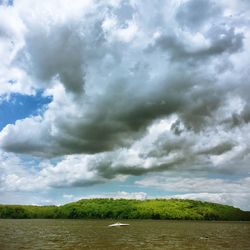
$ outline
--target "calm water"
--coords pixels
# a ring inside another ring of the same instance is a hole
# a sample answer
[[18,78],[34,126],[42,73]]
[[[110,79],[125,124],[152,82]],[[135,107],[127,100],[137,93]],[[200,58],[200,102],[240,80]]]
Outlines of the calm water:
[[108,224],[114,223],[114,221],[104,220],[8,220],[0,220],[0,250],[17,249],[53,249],[125,249],[200,249],[217,249],[250,250],[250,222],[201,222],[179,221],[163,221],[141,220],[128,221],[124,220],[122,222],[130,223],[130,227],[110,228],[107,227]]

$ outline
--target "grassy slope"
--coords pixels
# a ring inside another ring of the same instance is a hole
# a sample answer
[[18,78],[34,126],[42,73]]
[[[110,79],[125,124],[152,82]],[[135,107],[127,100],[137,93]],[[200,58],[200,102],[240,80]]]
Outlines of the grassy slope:
[[59,207],[53,206],[29,206],[7,205],[0,205],[0,218],[94,218],[131,219],[176,219],[199,220],[250,220],[250,212],[245,212],[237,208],[230,206],[198,201],[189,200],[171,199],[167,200],[163,199],[147,200],[143,201],[118,199],[119,200],[109,199],[86,199],[64,205]]

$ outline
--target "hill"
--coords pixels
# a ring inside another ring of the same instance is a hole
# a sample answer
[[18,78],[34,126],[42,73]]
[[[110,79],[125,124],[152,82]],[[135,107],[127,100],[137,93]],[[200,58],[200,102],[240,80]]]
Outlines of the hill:
[[176,199],[154,199],[141,201],[139,200],[111,199],[84,199],[76,202],[69,203],[61,206],[43,206],[9,205],[0,205],[0,218],[50,218],[91,219],[156,219],[191,220],[229,220],[233,221],[244,220],[250,220],[250,213],[231,206],[199,201]]

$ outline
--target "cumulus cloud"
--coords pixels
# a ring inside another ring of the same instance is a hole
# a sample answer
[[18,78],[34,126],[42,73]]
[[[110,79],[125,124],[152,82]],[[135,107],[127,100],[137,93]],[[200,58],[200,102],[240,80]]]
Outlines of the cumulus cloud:
[[[146,17],[141,13],[144,7],[150,8],[152,4],[147,2],[143,8],[139,3],[124,1],[115,4],[111,1],[104,4],[97,1],[77,2],[69,9],[67,3],[59,1],[55,3],[48,2],[38,3],[30,10],[28,1],[21,1],[11,7],[3,7],[5,12],[10,10],[14,13],[11,21],[18,19],[24,28],[16,28],[22,42],[18,47],[15,43],[15,52],[11,59],[11,64],[32,79],[32,88],[44,88],[54,99],[42,117],[29,118],[7,127],[1,132],[1,144],[5,151],[28,153],[35,155],[50,156],[79,153],[95,153],[113,150],[122,146],[128,146],[140,137],[154,120],[177,113],[184,122],[187,128],[199,130],[203,126],[207,126],[208,119],[213,119],[214,112],[221,106],[228,93],[229,89],[217,73],[218,69],[214,65],[223,64],[226,72],[225,57],[238,52],[243,48],[244,35],[231,23],[227,25],[212,25],[208,23],[211,14],[208,8],[221,8],[213,3],[192,1],[173,8],[173,3],[157,3],[165,8],[172,6],[172,14],[167,20],[164,11],[152,12],[152,24],[145,22]],[[192,35],[193,31],[181,30],[178,16],[185,15],[182,21],[188,24],[188,15],[192,15],[194,3],[210,13],[202,16],[202,22],[207,21],[207,27]],[[23,129],[24,125],[40,132],[30,140],[30,133]],[[225,21],[224,15],[215,15],[212,17],[221,22]],[[199,59],[206,60],[202,65],[197,66]],[[56,15],[50,14],[57,7]],[[182,14],[184,8],[192,8],[186,11]],[[18,143],[11,138],[18,138]],[[21,146],[25,141],[25,147]],[[196,62],[194,66],[191,62]]]
[[[30,173],[26,166],[26,162],[15,156],[17,164],[8,164],[7,159],[12,159],[11,153],[2,153],[7,157],[2,157],[2,164],[4,167],[2,173],[3,186],[7,189],[12,189],[16,187],[21,190],[28,189],[37,189],[74,186],[79,187],[91,186],[98,184],[105,183],[112,179],[123,181],[128,177],[132,175],[138,176],[155,172],[176,171],[176,174],[181,171],[188,171],[191,173],[202,173],[236,175],[249,174],[249,138],[246,134],[248,127],[244,128],[232,139],[236,132],[229,133],[222,131],[219,133],[212,130],[205,130],[202,135],[198,135],[193,131],[185,130],[179,135],[172,132],[172,124],[176,122],[176,116],[159,121],[155,122],[148,130],[146,135],[134,143],[128,148],[122,148],[108,152],[93,154],[82,154],[70,155],[58,158],[56,162],[53,159],[49,160],[40,160],[35,172]],[[15,171],[20,168],[25,170],[24,174]],[[8,165],[12,165],[12,167],[7,168]],[[21,183],[26,183],[22,187]]]
[[[205,1],[201,0],[162,1],[112,0],[103,2],[94,0],[82,1],[42,1],[34,3],[29,0],[15,1],[13,6],[0,5],[0,55],[3,59],[0,63],[0,99],[11,98],[11,93],[17,93],[31,95],[42,89],[44,95],[51,96],[52,100],[42,114],[26,118],[5,126],[0,133],[0,144],[3,154],[10,155],[16,153],[33,157],[40,157],[38,166],[34,172],[24,167],[2,171],[2,188],[19,188],[26,182],[27,189],[38,188],[37,183],[42,187],[85,186],[93,185],[117,178],[123,180],[132,175],[139,175],[168,171],[191,171],[248,175],[250,118],[249,100],[249,66],[250,38],[248,13],[245,1]],[[14,156],[22,162],[13,165],[25,166],[22,156]],[[55,164],[52,157],[59,157]]]

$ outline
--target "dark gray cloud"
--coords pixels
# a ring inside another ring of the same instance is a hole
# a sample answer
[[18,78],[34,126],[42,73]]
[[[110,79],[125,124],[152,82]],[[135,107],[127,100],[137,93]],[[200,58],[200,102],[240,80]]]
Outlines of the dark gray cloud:
[[217,17],[218,15],[222,15],[222,11],[219,5],[216,4],[216,1],[210,0],[189,0],[180,6],[176,13],[176,19],[181,26],[196,31],[194,30],[199,30],[203,25],[207,25],[209,21],[210,22],[214,22],[213,18]]
[[58,77],[68,91],[76,94],[78,93],[82,93],[84,88],[84,71],[83,67],[84,61],[84,57],[83,52],[84,42],[79,34],[75,30],[74,24],[70,25],[61,24],[57,26],[52,26],[50,32],[41,29],[37,30],[37,27],[30,27],[35,30],[31,30],[26,37],[26,43],[24,49],[20,51],[17,58],[18,62],[17,63],[31,75],[40,81],[44,87],[48,86],[53,77]]
[[[16,152],[29,152],[36,155],[40,151],[39,155],[46,154],[50,156],[77,153],[94,153],[106,151],[122,146],[128,146],[137,138],[138,138],[144,133],[147,126],[151,124],[153,120],[173,113],[177,111],[183,106],[189,102],[182,97],[183,93],[180,90],[188,92],[192,86],[194,78],[186,72],[185,83],[180,76],[174,73],[180,70],[178,68],[173,70],[171,75],[152,86],[150,82],[145,82],[145,89],[140,92],[137,91],[137,82],[128,83],[130,79],[114,81],[112,85],[107,88],[105,95],[101,95],[91,103],[82,102],[85,107],[81,111],[81,102],[77,107],[82,117],[68,116],[59,117],[53,124],[59,132],[55,135],[51,134],[51,127],[44,123],[43,130],[39,133],[43,133],[52,139],[44,138],[44,143],[39,142],[34,144],[33,140],[26,140],[24,147],[21,139],[19,143],[11,144],[6,141],[2,145],[5,150]],[[30,120],[27,120],[27,126],[38,126]],[[15,132],[10,125],[10,129],[13,135]],[[50,141],[47,147],[43,146]]]
[[[160,164],[155,163],[155,165],[149,168],[147,168],[140,166],[135,165],[133,166],[128,166],[130,167],[123,165],[117,166],[114,168],[111,167],[111,162],[108,164],[103,164],[96,166],[98,173],[99,178],[104,178],[105,182],[108,179],[113,179],[118,176],[120,175],[131,176],[139,176],[151,173],[163,172],[169,170],[174,169],[175,166],[184,162],[184,159],[176,159],[173,161],[168,163],[164,163]],[[85,183],[84,181],[83,186]]]
[[214,155],[220,155],[229,151],[232,150],[235,145],[231,142],[223,142],[213,147],[200,151],[199,154]]
[[231,129],[233,127],[239,127],[250,122],[250,109],[249,105],[246,105],[243,110],[239,113],[232,113],[230,117],[221,122],[227,125],[228,129]]
[[[192,52],[180,38],[175,35],[166,35],[159,38],[156,42],[155,47],[158,47],[164,50],[169,52],[171,59],[177,62],[181,60],[188,60],[195,64],[200,63],[200,60],[207,60],[225,53],[229,54],[237,52],[241,50],[243,45],[243,39],[244,37],[242,33],[236,33],[234,28],[227,29],[226,27],[220,26],[212,26],[205,35],[205,38],[211,43],[207,46],[193,51]],[[146,51],[152,51],[154,47],[150,46]]]

